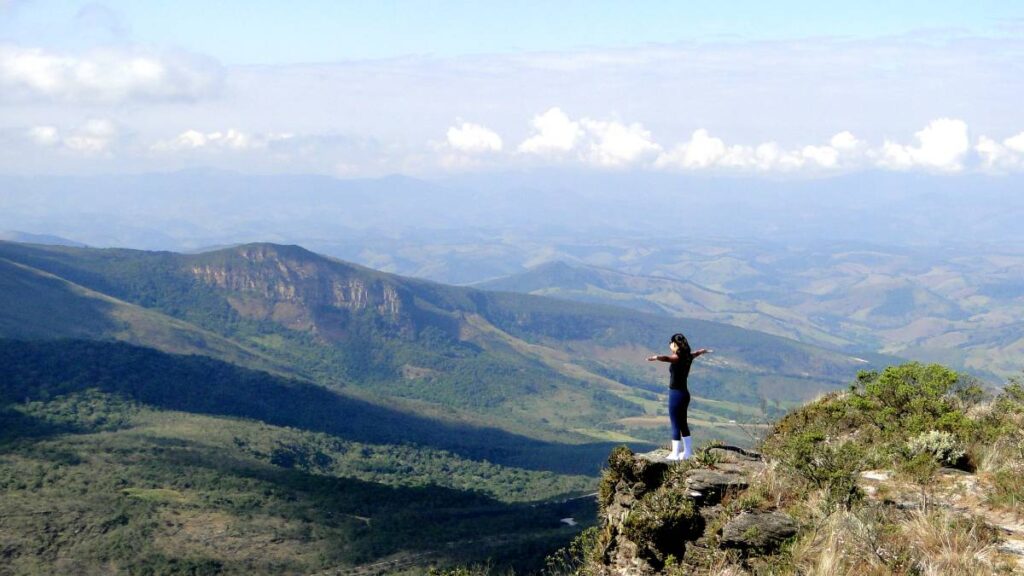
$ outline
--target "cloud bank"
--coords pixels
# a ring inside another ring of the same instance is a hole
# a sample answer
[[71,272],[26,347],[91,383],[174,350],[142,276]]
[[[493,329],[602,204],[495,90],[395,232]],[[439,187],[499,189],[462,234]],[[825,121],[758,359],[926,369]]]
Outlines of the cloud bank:
[[183,132],[174,139],[156,142],[150,146],[151,150],[158,152],[171,152],[205,150],[224,150],[245,151],[267,148],[271,143],[291,139],[294,135],[287,133],[280,133],[250,134],[234,129],[228,129],[223,131],[203,132],[198,130],[190,129]]
[[57,149],[86,156],[91,156],[108,153],[118,140],[119,131],[115,123],[108,119],[90,119],[82,124],[67,131],[62,131],[55,126],[47,125],[32,126],[26,131],[26,135],[31,142],[40,147],[45,148]]
[[[562,52],[341,61],[317,64],[225,66],[203,56],[130,44],[123,26],[103,11],[85,11],[79,24],[91,23],[101,41],[81,49],[0,44],[0,172],[125,171],[210,166],[257,172],[310,172],[365,176],[399,173],[423,176],[468,170],[522,170],[551,165],[589,170],[633,170],[809,176],[863,170],[921,171],[948,174],[977,171],[994,173],[1024,171],[1024,109],[1018,105],[1023,86],[1024,39],[967,37],[963,35],[846,40],[825,38],[770,42],[698,42]],[[90,155],[104,163],[73,159]]]
[[913,134],[913,143],[902,143],[889,139],[874,147],[846,130],[836,133],[825,143],[813,143],[787,148],[774,141],[751,144],[729,144],[705,128],[695,129],[686,141],[666,147],[654,141],[651,132],[638,123],[624,124],[619,122],[584,118],[574,121],[557,106],[532,118],[531,125],[536,132],[518,145],[518,152],[546,162],[562,162],[569,158],[582,163],[605,168],[639,167],[652,169],[689,171],[704,170],[751,172],[789,172],[806,171],[823,173],[866,169],[919,170],[938,172],[957,172],[965,169],[969,161],[974,160],[972,167],[988,171],[1024,169],[1024,132],[999,142],[981,135],[973,149],[977,156],[972,158],[968,124],[961,119],[937,118]]
[[449,128],[447,132],[447,143],[453,150],[469,154],[476,154],[501,151],[503,146],[502,139],[493,131],[481,125],[464,122],[459,125]]
[[216,94],[222,84],[224,73],[220,66],[210,59],[180,52],[155,53],[129,49],[97,49],[81,55],[60,54],[40,49],[0,45],[0,98],[7,100],[27,100],[43,98],[59,102],[120,103],[130,101],[161,101],[198,100]]
[[429,141],[423,150],[401,149],[329,134],[277,132],[251,132],[230,128],[208,131],[188,128],[169,138],[121,145],[122,128],[109,119],[90,119],[67,128],[45,123],[25,128],[22,140],[41,150],[53,150],[85,156],[120,154],[170,158],[213,159],[228,154],[269,155],[277,165],[300,161],[323,166],[322,158],[327,156],[339,175],[358,175],[362,164],[386,171],[400,166],[410,173],[561,166],[606,170],[640,170],[753,174],[826,175],[863,170],[918,171],[937,173],[979,172],[998,173],[1024,171],[1024,131],[1001,139],[981,134],[972,141],[967,121],[938,117],[904,141],[888,138],[874,145],[846,130],[836,133],[826,141],[786,147],[773,140],[757,143],[730,143],[701,127],[680,142],[661,144],[642,123],[585,117],[574,119],[557,106],[533,116],[528,125],[533,131],[511,150],[498,132],[481,124],[459,121],[447,129],[443,140]]

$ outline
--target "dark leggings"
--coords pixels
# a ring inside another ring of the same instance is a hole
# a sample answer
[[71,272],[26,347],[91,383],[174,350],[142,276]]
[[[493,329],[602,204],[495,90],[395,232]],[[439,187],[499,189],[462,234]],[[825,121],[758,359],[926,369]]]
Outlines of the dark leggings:
[[683,390],[669,389],[669,398],[668,408],[672,431],[672,440],[680,440],[681,438],[690,436],[690,432],[687,421],[687,411],[690,400],[690,395],[688,390]]

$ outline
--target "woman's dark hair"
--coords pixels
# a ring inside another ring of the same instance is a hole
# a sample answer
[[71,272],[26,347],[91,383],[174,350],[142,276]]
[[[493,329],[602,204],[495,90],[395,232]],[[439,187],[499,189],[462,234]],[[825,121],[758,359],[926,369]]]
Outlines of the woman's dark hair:
[[670,342],[676,344],[678,348],[677,353],[681,355],[689,355],[691,352],[691,348],[685,336],[681,333],[675,333],[671,338]]

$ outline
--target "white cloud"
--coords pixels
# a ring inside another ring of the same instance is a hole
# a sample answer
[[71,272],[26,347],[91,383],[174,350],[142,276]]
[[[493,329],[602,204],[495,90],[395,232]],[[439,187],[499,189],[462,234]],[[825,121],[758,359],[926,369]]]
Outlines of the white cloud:
[[1014,136],[1004,139],[1001,143],[986,136],[979,137],[975,150],[981,161],[983,169],[999,171],[1020,169],[1024,168],[1024,131]]
[[756,146],[742,145],[728,145],[721,139],[713,136],[705,129],[698,129],[693,132],[689,140],[660,155],[654,165],[659,168],[681,168],[686,170],[707,169],[712,168],[769,171],[790,171],[803,168],[832,169],[842,167],[842,159],[861,144],[848,132],[842,132],[832,137],[829,145],[809,145],[793,150],[785,150],[775,142],[766,142]]
[[60,137],[58,129],[53,126],[34,126],[28,130],[28,137],[36,144],[43,146],[52,146],[60,142]]
[[503,146],[502,140],[497,133],[481,125],[467,122],[463,122],[459,125],[450,127],[447,132],[447,143],[452,149],[462,153],[471,154],[476,154],[501,151]]
[[946,118],[940,118],[931,122],[923,129],[915,133],[917,146],[900,144],[886,140],[877,155],[879,165],[886,168],[904,170],[919,167],[944,171],[960,171],[963,167],[963,160],[970,148],[967,124],[962,120]]
[[600,120],[585,117],[577,121],[573,120],[558,107],[552,107],[542,114],[537,115],[530,121],[535,133],[518,145],[518,149],[521,153],[550,157],[564,157],[571,152],[579,150],[577,158],[591,164],[604,167],[622,167],[636,163],[659,152],[662,148],[652,140],[651,133],[638,123],[626,124],[614,121]]
[[291,139],[293,135],[289,133],[268,133],[252,135],[233,129],[205,133],[194,129],[190,129],[183,132],[173,139],[154,143],[150,148],[158,152],[173,152],[205,149],[242,151],[267,148],[268,145],[279,141]]
[[111,121],[107,119],[91,119],[64,134],[58,127],[47,125],[40,125],[29,128],[26,133],[30,141],[39,146],[59,148],[79,154],[89,156],[108,152],[118,139],[119,133],[117,126]]
[[801,153],[802,159],[813,162],[823,168],[833,168],[838,165],[839,155],[839,151],[835,148],[831,146],[816,146],[810,145],[802,148]]
[[686,169],[694,169],[711,167],[720,162],[726,155],[727,150],[724,142],[721,138],[712,137],[706,129],[699,129],[694,131],[688,142],[677,146],[670,151],[662,154],[656,159],[655,166],[660,167],[671,167],[676,166]]
[[565,153],[573,150],[584,134],[578,122],[572,121],[559,107],[554,107],[532,119],[531,124],[537,133],[521,143],[518,148],[520,152],[543,155]]
[[73,151],[85,154],[95,154],[106,152],[116,140],[119,131],[112,121],[104,119],[94,119],[88,121],[73,133],[63,139],[64,146]]
[[856,149],[862,146],[864,143],[859,140],[849,131],[845,131],[835,134],[829,141],[830,146],[838,150],[846,151]]
[[41,97],[61,101],[77,101],[114,103],[129,100],[195,100],[215,93],[219,88],[223,74],[221,68],[210,60],[181,53],[152,54],[147,52],[106,49],[93,51],[85,55],[64,55],[26,47],[0,46],[0,92],[9,98],[33,99]]
[[587,161],[600,166],[614,168],[627,166],[657,154],[661,151],[661,147],[652,141],[650,132],[637,122],[628,125],[612,121],[602,121],[583,118],[579,122],[591,138],[585,157]]
[[1012,137],[1008,138],[1003,141],[1003,144],[1009,149],[1019,153],[1024,154],[1024,131]]
[[778,170],[785,171],[797,169],[803,166],[805,161],[803,156],[798,152],[784,150],[776,142],[768,142],[758,145],[755,149],[755,155],[754,166],[758,169],[763,171]]

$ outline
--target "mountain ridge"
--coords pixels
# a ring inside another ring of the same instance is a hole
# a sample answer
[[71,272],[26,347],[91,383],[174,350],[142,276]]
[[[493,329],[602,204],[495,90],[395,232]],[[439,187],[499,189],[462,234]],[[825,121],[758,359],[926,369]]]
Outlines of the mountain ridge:
[[255,243],[199,254],[30,246],[0,242],[0,256],[197,328],[191,334],[207,331],[256,353],[288,374],[385,402],[390,398],[442,410],[453,409],[464,417],[493,419],[509,429],[545,437],[653,439],[654,427],[634,427],[641,415],[653,423],[661,408],[657,397],[663,390],[661,371],[637,360],[662,347],[665,335],[679,331],[681,322],[699,344],[724,350],[696,369],[695,375],[707,382],[697,394],[727,403],[705,403],[707,425],[717,422],[723,432],[743,409],[728,402],[757,406],[766,397],[784,405],[845,384],[865,362],[856,357],[722,324],[638,313],[618,307],[572,303],[535,296],[483,291],[402,277],[325,257],[298,246]]

